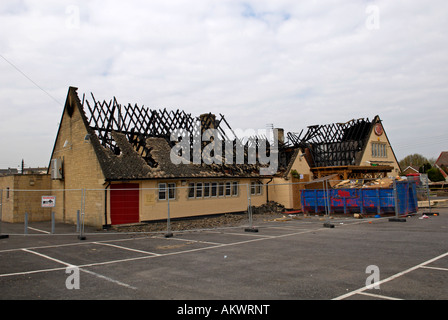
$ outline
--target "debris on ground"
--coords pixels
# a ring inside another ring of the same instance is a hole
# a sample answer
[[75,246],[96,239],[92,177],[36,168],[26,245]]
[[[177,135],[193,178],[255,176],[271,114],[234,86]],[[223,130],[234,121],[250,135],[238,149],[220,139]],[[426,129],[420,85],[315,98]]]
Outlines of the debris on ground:
[[[247,212],[241,213],[230,213],[218,215],[180,219],[171,219],[170,224],[171,231],[177,231],[203,229],[211,229],[242,226],[246,225],[249,221]],[[252,207],[253,219],[254,222],[261,221],[266,221],[270,219],[280,218],[284,217],[285,209],[283,205],[271,201],[258,207]],[[164,221],[150,222],[131,225],[117,226],[113,226],[113,230],[117,232],[163,232],[167,231],[167,220]]]
[[282,205],[278,203],[273,201],[270,201],[258,207],[252,207],[252,213],[255,214],[264,214],[268,213],[271,214],[280,213],[284,213],[286,208]]

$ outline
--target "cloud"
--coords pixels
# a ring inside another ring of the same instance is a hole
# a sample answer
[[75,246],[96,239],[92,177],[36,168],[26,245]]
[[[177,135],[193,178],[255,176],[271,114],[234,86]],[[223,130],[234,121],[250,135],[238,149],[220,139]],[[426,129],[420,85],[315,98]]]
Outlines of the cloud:
[[[399,158],[413,151],[436,157],[444,147],[443,143],[431,143],[429,132],[448,133],[445,125],[448,76],[446,22],[444,15],[448,4],[437,0],[428,5],[420,1],[271,1],[250,0],[244,1],[126,1],[5,1],[0,7],[0,50],[0,54],[45,90],[38,88],[0,57],[0,97],[2,102],[0,123],[1,143],[0,167],[15,166],[23,158],[31,165],[47,165],[62,109],[49,95],[63,103],[70,85],[79,87],[80,94],[93,92],[98,99],[110,99],[115,95],[121,104],[137,103],[148,107],[182,109],[195,115],[205,112],[223,113],[233,128],[264,128],[267,122],[290,131],[299,131],[309,125],[346,121],[353,118],[381,116],[392,144],[410,145],[409,141],[428,137],[428,146],[395,150]],[[370,4],[379,9],[379,29],[369,30],[365,22],[372,16],[366,10]],[[27,136],[22,129],[24,124],[33,135]]]

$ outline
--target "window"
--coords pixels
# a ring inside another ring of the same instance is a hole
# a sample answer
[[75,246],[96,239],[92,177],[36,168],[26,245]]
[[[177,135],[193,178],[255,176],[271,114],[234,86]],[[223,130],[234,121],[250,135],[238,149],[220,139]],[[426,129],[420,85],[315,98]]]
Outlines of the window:
[[387,145],[384,143],[372,143],[372,157],[379,157],[386,158],[387,156]]
[[204,197],[206,198],[210,197],[210,183],[204,183]]
[[215,182],[211,184],[211,196],[213,197],[217,197],[217,183]]
[[196,186],[196,198],[202,198],[203,190],[203,184],[201,183],[197,183]]
[[188,197],[190,198],[194,198],[195,196],[195,184],[193,183],[189,183],[188,193]]
[[257,195],[261,195],[262,193],[262,187],[263,185],[261,181],[257,181]]
[[234,196],[238,196],[239,192],[239,186],[238,182],[233,182],[232,187],[232,195]]
[[262,193],[262,189],[263,185],[261,181],[257,181],[255,182],[251,182],[251,195],[261,195]]
[[227,196],[231,196],[231,190],[232,192],[231,186],[231,182],[226,182],[225,187],[225,195]]
[[166,200],[166,184],[164,183],[160,183],[159,186],[159,197],[158,195],[159,200]]
[[256,193],[256,187],[255,182],[251,182],[251,195],[255,195]]
[[219,186],[218,191],[220,193],[218,193],[220,197],[223,197],[224,195],[224,183],[222,182],[220,182],[218,186]]
[[[214,198],[219,197],[230,197],[239,195],[239,182],[235,181],[229,181],[225,182],[204,182],[188,183],[188,198],[191,199],[209,198],[212,197]],[[165,186],[160,192],[162,197],[163,197],[166,191]],[[171,198],[171,187],[172,186],[168,185],[168,190],[170,194],[170,200]],[[173,183],[173,198],[175,186]]]
[[172,200],[176,199],[176,184],[174,183],[169,183],[168,186],[168,195],[170,200]]
[[[159,200],[167,200],[167,194],[168,194],[169,200],[174,200],[176,197],[176,184],[174,183],[167,183],[169,184],[163,183],[159,183]],[[167,185],[168,187],[168,193],[167,191]]]
[[6,189],[6,199],[9,199],[10,197],[10,189],[8,186]]

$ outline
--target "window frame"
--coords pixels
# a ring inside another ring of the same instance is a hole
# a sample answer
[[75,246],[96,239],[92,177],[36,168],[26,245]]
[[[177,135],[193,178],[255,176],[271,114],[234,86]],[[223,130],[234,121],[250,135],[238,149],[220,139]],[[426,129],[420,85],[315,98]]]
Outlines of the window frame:
[[225,183],[223,182],[219,182],[218,185],[218,197],[225,197]]
[[[158,200],[161,201],[166,201],[167,199],[167,184],[165,183],[158,183]],[[163,194],[163,199],[161,196],[162,192]]]
[[387,152],[387,143],[377,142],[372,142],[371,147],[372,150],[371,155],[374,158],[386,158],[388,157]]
[[195,185],[195,197],[196,199],[200,199],[203,198],[203,183],[201,182],[197,182]]
[[[169,183],[167,184],[168,190],[168,199],[171,200],[176,200],[176,193],[177,187],[176,183]],[[172,196],[170,195],[171,191],[173,192]]]
[[203,197],[206,198],[210,198],[211,194],[211,186],[210,182],[204,182],[203,185],[204,185],[203,192]]
[[263,193],[263,188],[264,184],[259,180],[255,181],[251,181],[251,189],[250,191],[251,195],[256,196],[262,195]]
[[228,182],[225,182],[225,197],[231,197],[232,195],[232,183],[230,181],[226,181]]
[[[160,201],[175,200],[176,198],[176,183],[172,183],[160,182],[162,183],[158,183],[158,200]],[[161,194],[163,194],[164,195],[162,199]],[[172,195],[171,193],[172,191]]]
[[235,197],[239,196],[239,182],[237,181],[233,181],[232,184],[232,196],[237,196]]
[[188,184],[188,199],[195,199],[196,192],[195,191],[195,186],[196,186],[194,182],[192,182]]
[[216,182],[212,182],[211,185],[211,197],[213,198],[217,198],[218,196],[218,183]]

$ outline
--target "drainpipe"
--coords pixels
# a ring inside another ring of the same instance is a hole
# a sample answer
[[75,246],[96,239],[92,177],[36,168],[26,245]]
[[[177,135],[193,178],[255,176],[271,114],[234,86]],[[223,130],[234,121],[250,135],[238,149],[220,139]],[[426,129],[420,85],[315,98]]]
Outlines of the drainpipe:
[[273,180],[273,177],[271,177],[270,182],[269,180],[266,184],[266,203],[270,202],[269,201],[269,193],[268,188],[269,182],[270,184]]
[[104,191],[105,193],[105,200],[104,207],[105,205],[104,213],[105,221],[105,225],[103,225],[103,229],[107,229],[106,230],[110,229],[111,225],[110,226],[107,222],[107,202],[108,204],[107,190],[110,186],[111,184],[109,181]]

